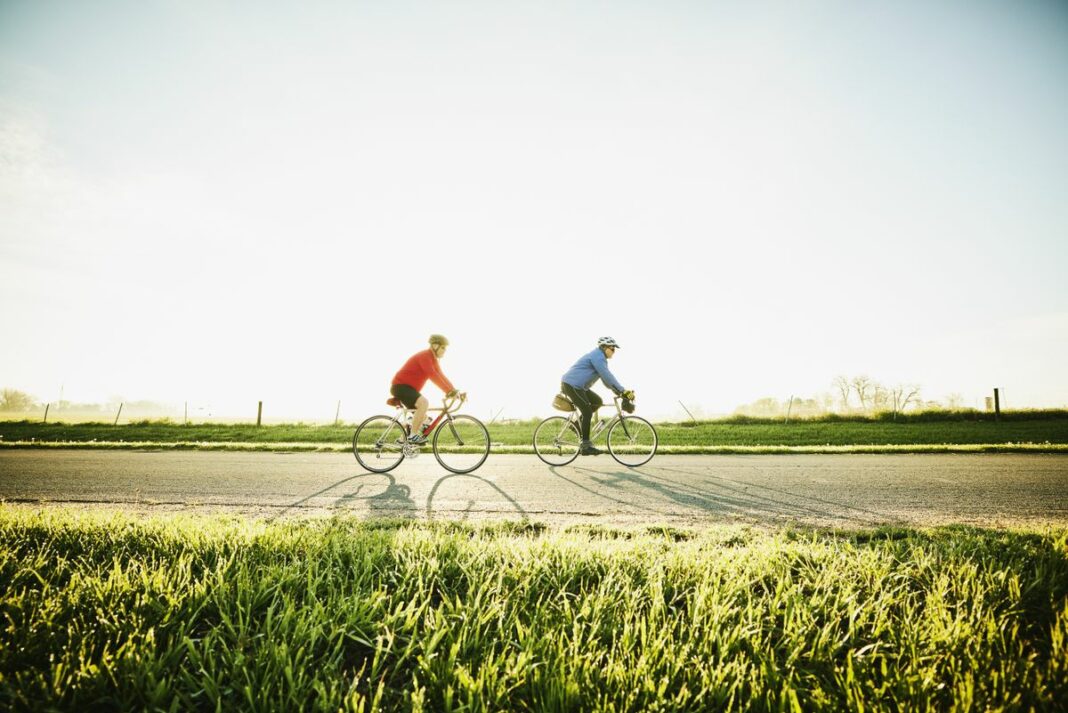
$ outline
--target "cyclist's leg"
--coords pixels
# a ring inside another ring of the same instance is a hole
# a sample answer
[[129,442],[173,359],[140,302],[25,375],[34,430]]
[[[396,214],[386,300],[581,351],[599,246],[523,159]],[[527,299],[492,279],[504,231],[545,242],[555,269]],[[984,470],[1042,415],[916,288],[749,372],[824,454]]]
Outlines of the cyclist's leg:
[[406,408],[415,409],[413,416],[413,425],[416,430],[422,424],[428,410],[429,404],[428,400],[412,387],[404,384],[396,384],[391,387],[391,394],[402,402]]
[[589,389],[578,389],[566,383],[561,383],[561,390],[575,405],[579,410],[581,415],[580,422],[580,434],[584,442],[588,442],[590,438],[590,427],[592,415],[601,401],[599,397]]
[[418,436],[418,441],[425,441],[425,438],[421,432],[422,425],[426,417],[429,407],[429,401],[424,396],[420,395],[416,402],[415,411],[412,423],[413,432]]

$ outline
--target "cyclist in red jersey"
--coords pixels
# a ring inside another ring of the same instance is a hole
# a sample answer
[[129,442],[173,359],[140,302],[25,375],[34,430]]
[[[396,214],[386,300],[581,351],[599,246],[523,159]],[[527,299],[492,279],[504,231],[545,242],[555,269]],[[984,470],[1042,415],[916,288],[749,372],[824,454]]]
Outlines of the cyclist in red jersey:
[[412,422],[412,431],[408,438],[409,442],[415,444],[425,443],[426,439],[420,432],[420,427],[426,416],[430,402],[420,393],[429,379],[451,398],[461,394],[445,376],[438,362],[444,355],[449,344],[447,338],[439,334],[432,334],[429,339],[430,348],[417,353],[407,360],[393,378],[390,393],[397,398],[408,408],[415,410]]

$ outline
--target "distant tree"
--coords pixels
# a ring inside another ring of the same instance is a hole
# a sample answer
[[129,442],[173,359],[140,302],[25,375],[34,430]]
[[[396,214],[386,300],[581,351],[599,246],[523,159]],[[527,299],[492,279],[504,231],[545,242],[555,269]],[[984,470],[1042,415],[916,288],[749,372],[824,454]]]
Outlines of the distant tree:
[[17,390],[4,388],[6,389],[0,390],[0,411],[17,412],[28,411],[34,408],[35,402],[33,397],[23,392]]
[[839,375],[834,378],[833,383],[833,387],[838,391],[840,402],[840,410],[844,413],[850,410],[849,398],[852,387],[849,379],[843,375]]
[[853,377],[851,384],[852,388],[856,393],[860,403],[859,407],[861,411],[868,411],[870,407],[871,393],[874,384],[870,377],[863,375]]
[[958,410],[963,408],[964,402],[963,396],[958,393],[952,393],[946,396],[946,408],[950,410]]
[[793,409],[793,415],[797,417],[809,417],[822,415],[826,411],[822,406],[821,401],[815,398],[799,399],[794,400]]
[[893,411],[895,419],[897,414],[903,412],[908,405],[919,398],[920,386],[913,384],[895,386],[890,392],[892,401]]
[[735,413],[748,416],[759,417],[770,417],[779,415],[784,413],[784,407],[780,401],[772,397],[765,397],[748,404],[740,406],[735,410]]
[[871,389],[872,394],[870,407],[873,412],[885,411],[890,404],[891,397],[890,392],[885,386],[877,382],[873,382]]

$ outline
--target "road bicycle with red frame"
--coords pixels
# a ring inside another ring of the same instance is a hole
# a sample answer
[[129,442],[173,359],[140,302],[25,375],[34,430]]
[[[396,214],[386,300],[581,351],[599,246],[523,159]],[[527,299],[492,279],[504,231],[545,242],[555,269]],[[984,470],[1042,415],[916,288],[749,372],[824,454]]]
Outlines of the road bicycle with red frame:
[[[423,446],[430,444],[438,463],[448,471],[459,474],[471,473],[484,463],[490,451],[490,437],[485,425],[473,416],[456,413],[466,400],[466,393],[444,399],[442,407],[429,409],[428,420],[419,431],[428,439],[420,444],[413,444],[407,439],[411,432],[414,409],[407,408],[396,398],[389,398],[386,403],[398,409],[394,415],[375,415],[362,422],[355,432],[353,439],[353,452],[360,465],[371,472],[384,473],[393,470],[406,458],[417,458]],[[432,421],[429,414],[439,414]]]

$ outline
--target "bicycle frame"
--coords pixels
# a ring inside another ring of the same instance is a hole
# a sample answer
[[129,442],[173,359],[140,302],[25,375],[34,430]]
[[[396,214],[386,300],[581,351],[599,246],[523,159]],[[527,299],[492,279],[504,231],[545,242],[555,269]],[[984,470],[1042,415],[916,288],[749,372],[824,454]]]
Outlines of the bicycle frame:
[[[626,430],[626,421],[623,417],[621,405],[621,400],[618,396],[613,398],[613,404],[617,412],[606,420],[600,418],[595,426],[591,423],[590,441],[592,442],[601,436],[601,434],[606,434],[611,427],[617,420],[623,422],[624,432],[629,436],[631,435]],[[559,438],[570,425],[574,424],[576,431],[580,430],[579,421],[581,417],[581,413],[576,407],[560,432],[557,437]],[[609,404],[603,403],[597,410],[609,407]]]
[[[659,438],[652,423],[639,416],[631,415],[627,400],[617,396],[613,401],[615,413],[598,421],[587,436],[590,441],[596,441],[604,434],[608,452],[617,462],[626,467],[637,467],[646,463],[656,454]],[[580,455],[592,455],[602,451],[588,449],[588,442],[579,444],[581,412],[572,411],[569,415],[554,415],[542,420],[535,429],[533,440],[534,451],[542,461],[551,466],[567,465]],[[610,405],[602,403],[597,410]]]
[[[366,470],[376,473],[385,473],[390,471],[406,458],[414,458],[419,455],[423,446],[430,448],[439,464],[448,471],[459,474],[469,473],[481,466],[489,455],[491,447],[489,431],[481,421],[470,415],[456,413],[466,401],[466,394],[460,394],[451,398],[446,397],[440,406],[429,410],[438,415],[419,431],[423,436],[418,444],[413,442],[410,435],[415,431],[408,421],[413,410],[391,398],[389,402],[396,410],[392,415],[377,414],[368,418],[358,426],[353,436],[352,450],[357,460]],[[443,424],[449,428],[443,431]]]
[[[428,436],[434,432],[441,422],[445,420],[451,425],[451,415],[457,412],[466,399],[458,397],[449,398],[445,397],[442,407],[429,408],[427,413],[439,412],[439,414],[426,428],[421,430],[421,435]],[[416,425],[407,423],[407,417],[416,411],[402,404],[397,407],[395,418],[398,422],[405,424],[409,433]],[[459,434],[453,433],[459,441]]]

